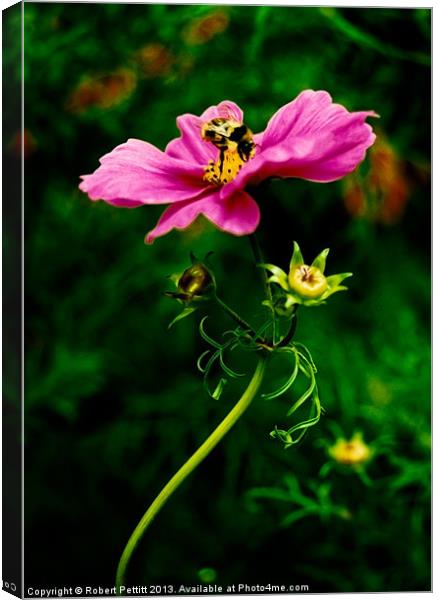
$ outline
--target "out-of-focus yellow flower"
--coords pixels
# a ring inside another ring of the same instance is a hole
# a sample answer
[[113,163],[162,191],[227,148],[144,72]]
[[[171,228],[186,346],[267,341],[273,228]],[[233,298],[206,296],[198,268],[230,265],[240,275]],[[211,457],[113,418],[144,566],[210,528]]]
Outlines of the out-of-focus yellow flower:
[[218,9],[202,17],[193,20],[189,24],[183,31],[182,35],[183,39],[187,45],[198,45],[206,43],[216,36],[226,30],[229,24],[229,17],[226,11],[221,9]]
[[141,72],[145,77],[152,78],[165,76],[169,74],[175,61],[175,58],[171,52],[161,43],[150,43],[139,49],[134,54],[134,60],[138,65]]
[[372,457],[372,450],[364,441],[361,433],[357,433],[349,440],[340,437],[334,445],[329,448],[329,455],[337,462],[344,465],[353,466],[359,466],[367,462]]
[[66,106],[67,110],[74,113],[82,113],[92,107],[97,107],[101,109],[108,109],[120,103],[130,96],[136,87],[136,76],[133,70],[125,68],[121,68],[112,72],[91,77],[87,77],[74,88],[67,101]]

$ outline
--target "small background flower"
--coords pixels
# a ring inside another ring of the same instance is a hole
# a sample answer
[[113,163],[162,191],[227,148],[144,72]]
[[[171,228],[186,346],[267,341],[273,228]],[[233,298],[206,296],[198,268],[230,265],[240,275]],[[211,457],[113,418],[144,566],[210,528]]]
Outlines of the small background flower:
[[372,450],[365,442],[361,433],[355,433],[351,439],[339,438],[329,449],[329,456],[335,461],[340,464],[357,468],[362,466],[370,460],[372,456]]
[[161,77],[169,74],[175,61],[175,58],[169,50],[161,43],[150,43],[135,51],[133,58],[137,64],[142,75],[148,78]]
[[229,18],[228,11],[223,9],[215,9],[203,16],[194,19],[188,23],[182,33],[182,38],[186,44],[191,45],[205,44],[219,34],[223,33],[227,28],[229,24]]
[[404,216],[406,205],[416,186],[427,183],[430,175],[429,169],[426,165],[401,159],[394,148],[386,138],[383,133],[379,132],[376,144],[370,150],[368,172],[363,176],[359,173],[355,173],[346,178],[344,186],[344,200],[345,206],[350,215],[355,218],[363,218],[385,225],[394,225]]
[[80,113],[94,107],[102,109],[109,109],[124,101],[131,95],[135,88],[136,84],[136,75],[131,69],[122,68],[105,74],[101,74],[93,76],[87,76],[74,88],[69,97],[66,104],[66,109],[74,113]]

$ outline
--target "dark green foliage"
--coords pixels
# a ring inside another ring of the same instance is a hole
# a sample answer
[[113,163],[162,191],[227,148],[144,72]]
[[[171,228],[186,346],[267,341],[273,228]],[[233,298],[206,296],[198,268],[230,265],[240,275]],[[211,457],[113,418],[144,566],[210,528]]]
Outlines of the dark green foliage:
[[[124,210],[91,201],[77,189],[79,175],[96,169],[99,157],[130,137],[144,139],[162,148],[176,135],[175,117],[185,112],[197,113],[226,98],[243,106],[247,125],[260,132],[274,111],[306,88],[325,89],[351,110],[373,109],[382,117],[376,122],[406,164],[428,165],[430,141],[430,10],[62,4],[25,3],[25,124],[37,145],[25,162],[26,276],[26,579],[35,586],[113,584],[118,558],[132,530],[155,494],[233,405],[245,379],[229,380],[217,402],[205,393],[195,360],[209,347],[197,332],[206,305],[168,331],[167,326],[182,308],[162,293],[170,288],[167,277],[188,267],[190,251],[201,257],[213,250],[211,260],[220,296],[258,328],[264,323],[263,294],[247,240],[224,235],[204,221],[185,233],[172,233],[149,247],[142,242],[161,212],[161,206]],[[135,584],[201,583],[210,568],[219,584],[242,582],[308,584],[312,592],[430,590],[429,498],[430,420],[430,193],[424,176],[412,190],[404,217],[391,227],[351,218],[342,205],[343,182],[324,185],[297,180],[265,182],[257,191],[262,211],[260,238],[267,262],[286,268],[296,239],[307,257],[331,247],[328,274],[352,270],[348,293],[336,294],[326,306],[299,310],[296,339],[309,346],[318,369],[318,390],[325,413],[300,443],[287,450],[268,435],[275,425],[282,426],[299,390],[271,400],[259,398],[237,426],[175,496],[148,533],[135,556],[128,579]],[[71,111],[71,94],[84,77],[100,76],[121,68],[133,69],[138,77],[136,89],[118,105]],[[329,463],[327,447],[359,430],[376,453],[363,472]],[[203,44],[189,45],[183,36],[192,21],[216,10],[226,11],[229,27]],[[149,43],[162,44],[174,58],[159,76],[140,76],[134,53]],[[206,330],[216,340],[232,323],[214,308]],[[278,388],[289,376],[279,362],[262,389],[266,394]],[[224,357],[231,369],[249,374],[253,367],[249,355]]]

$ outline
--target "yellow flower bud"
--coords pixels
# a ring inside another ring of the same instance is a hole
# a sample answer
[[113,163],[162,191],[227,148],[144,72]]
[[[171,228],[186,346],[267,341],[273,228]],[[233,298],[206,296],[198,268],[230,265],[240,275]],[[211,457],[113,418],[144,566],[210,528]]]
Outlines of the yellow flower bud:
[[310,266],[305,263],[299,246],[295,241],[288,274],[276,265],[270,264],[262,264],[271,274],[267,282],[278,284],[285,293],[283,303],[277,301],[275,308],[277,313],[290,318],[294,313],[293,308],[295,304],[301,304],[305,306],[317,306],[324,303],[328,297],[337,292],[348,288],[340,284],[353,273],[341,273],[328,276],[324,276],[327,256],[329,252],[328,248],[322,251],[314,260]]
[[291,289],[297,293],[300,297],[315,299],[320,298],[328,288],[327,280],[319,268],[302,264],[295,267],[289,272],[288,281]]

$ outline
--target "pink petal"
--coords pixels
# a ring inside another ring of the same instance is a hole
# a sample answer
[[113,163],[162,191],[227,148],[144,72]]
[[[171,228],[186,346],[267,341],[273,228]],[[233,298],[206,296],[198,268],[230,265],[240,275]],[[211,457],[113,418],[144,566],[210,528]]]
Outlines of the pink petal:
[[201,135],[201,131],[204,121],[199,117],[190,114],[186,114],[177,118],[177,126],[181,133],[181,137],[171,141],[167,146],[165,150],[166,154],[177,159],[185,160],[189,160],[201,165],[206,166],[210,160],[216,160],[218,156],[218,149],[212,144],[202,139]]
[[238,189],[243,189],[248,183],[255,184],[268,177],[297,177],[319,182],[329,182],[340,178],[353,171],[364,158],[367,149],[373,144],[375,137],[371,127],[364,121],[368,117],[377,116],[373,111],[349,112],[341,105],[333,103],[328,92],[307,90],[299,95],[295,100],[281,108],[270,120],[258,143],[256,156],[241,171],[237,178],[222,189],[222,197],[226,198]]
[[243,112],[238,105],[231,101],[226,100],[219,103],[218,105],[210,107],[203,112],[200,118],[205,122],[210,120],[214,118],[223,118],[233,120],[243,124],[244,115]]
[[243,113],[239,107],[234,103],[230,101],[224,101],[217,105],[210,107],[204,111],[200,117],[188,113],[177,118],[177,126],[181,133],[181,137],[171,141],[167,146],[165,151],[168,155],[176,158],[193,162],[206,166],[210,160],[217,160],[219,151],[212,143],[203,140],[201,136],[201,129],[204,124],[214,118],[221,117],[221,118],[232,119],[239,122],[243,122]]
[[238,192],[224,202],[220,198],[219,190],[209,191],[203,197],[194,201],[180,202],[172,205],[165,210],[156,226],[146,237],[146,243],[152,243],[156,237],[164,235],[174,228],[181,230],[187,228],[201,213],[220,229],[237,236],[247,235],[255,231],[259,223],[260,217],[259,207],[252,197],[245,192]]
[[202,178],[204,173],[203,167],[170,157],[150,144],[139,140],[131,139],[124,144],[118,146],[111,152],[100,159],[101,166],[92,174],[83,176],[79,188],[88,194],[91,200],[103,200],[114,205],[124,207],[135,207],[144,204],[165,204],[190,199],[200,194],[206,188]]
[[343,106],[333,103],[331,97],[327,92],[307,90],[301,93],[296,99],[279,110],[270,120],[261,140],[261,153],[265,155],[266,167],[274,169],[277,175],[283,177],[299,177],[311,180],[325,182],[336,180],[353,171],[364,158],[366,151],[375,141],[375,136],[370,126],[365,121],[367,117],[378,117],[373,111],[350,112]]
[[[339,112],[347,112],[341,105],[332,104],[332,98],[326,91],[319,91],[307,90],[302,92],[292,101],[280,108],[271,118],[263,134],[262,149],[278,144],[284,141],[292,135],[305,135],[309,133],[313,133],[325,128],[330,122],[330,117]],[[330,114],[330,106],[332,109]]]

